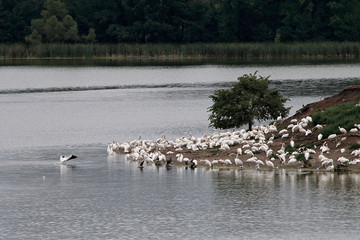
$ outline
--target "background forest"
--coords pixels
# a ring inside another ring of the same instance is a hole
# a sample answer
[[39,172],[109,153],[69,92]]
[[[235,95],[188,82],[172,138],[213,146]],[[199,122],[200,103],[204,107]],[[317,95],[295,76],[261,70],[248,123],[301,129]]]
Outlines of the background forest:
[[126,42],[131,43],[178,43],[201,42],[209,43],[216,42],[277,42],[332,41],[360,41],[360,1],[354,0],[201,0],[65,0],[0,0],[0,42],[7,43],[35,42],[60,43],[89,42],[112,43]]

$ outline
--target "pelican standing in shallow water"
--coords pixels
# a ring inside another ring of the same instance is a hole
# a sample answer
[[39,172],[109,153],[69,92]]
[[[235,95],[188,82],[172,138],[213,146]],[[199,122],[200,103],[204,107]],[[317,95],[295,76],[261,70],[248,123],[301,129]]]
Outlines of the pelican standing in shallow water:
[[60,161],[61,163],[65,163],[70,160],[73,159],[77,158],[77,156],[73,155],[61,155],[60,157]]

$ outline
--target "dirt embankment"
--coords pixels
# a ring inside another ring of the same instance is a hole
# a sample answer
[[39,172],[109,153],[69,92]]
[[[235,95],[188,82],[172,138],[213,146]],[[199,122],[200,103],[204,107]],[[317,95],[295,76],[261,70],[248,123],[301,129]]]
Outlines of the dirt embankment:
[[[291,119],[300,119],[315,113],[322,110],[326,110],[328,108],[341,104],[348,103],[356,101],[360,101],[360,85],[352,85],[347,87],[342,90],[337,94],[333,96],[325,98],[323,100],[316,102],[308,104],[302,108],[297,111],[294,115],[286,119],[280,124],[279,123],[278,127],[283,128],[289,125]],[[359,118],[359,122],[360,124],[360,120]]]

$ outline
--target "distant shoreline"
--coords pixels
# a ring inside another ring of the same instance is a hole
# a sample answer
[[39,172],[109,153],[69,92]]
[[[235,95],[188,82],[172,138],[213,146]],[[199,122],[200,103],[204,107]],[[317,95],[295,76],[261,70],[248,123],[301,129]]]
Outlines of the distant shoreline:
[[302,43],[190,43],[186,44],[166,43],[133,44],[129,43],[109,44],[100,43],[90,44],[48,44],[28,45],[23,43],[5,44],[0,44],[0,59],[26,59],[30,60],[35,59],[107,59],[130,60],[146,60],[150,59],[163,60],[197,60],[220,59],[228,60],[235,59],[241,60],[266,59],[317,59],[321,60],[326,59],[360,59],[360,42],[306,42]]

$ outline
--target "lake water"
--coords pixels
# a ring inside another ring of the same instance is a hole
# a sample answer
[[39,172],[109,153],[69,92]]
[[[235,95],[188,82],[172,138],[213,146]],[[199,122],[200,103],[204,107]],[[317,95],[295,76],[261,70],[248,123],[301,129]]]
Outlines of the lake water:
[[[271,88],[276,89],[291,100],[286,105],[292,106],[291,115],[303,105],[334,94],[346,86],[360,83],[360,63],[315,63],[288,64],[270,63],[222,64],[216,63],[189,65],[146,64],[132,65],[122,63],[84,62],[68,64],[42,62],[35,64],[1,64],[0,72],[0,239],[264,239],[358,239],[360,212],[357,206],[360,201],[360,174],[349,174],[285,172],[244,171],[223,169],[212,170],[201,168],[195,170],[175,168],[168,171],[164,168],[147,167],[141,172],[134,163],[125,161],[123,156],[107,157],[106,145],[113,140],[121,142],[139,138],[154,140],[164,134],[170,139],[191,134],[198,136],[215,131],[209,128],[207,108],[212,104],[209,96],[217,89],[227,87],[243,74],[257,72],[264,77],[270,75]],[[58,164],[59,155],[71,153],[78,155],[77,159],[67,165]]]

